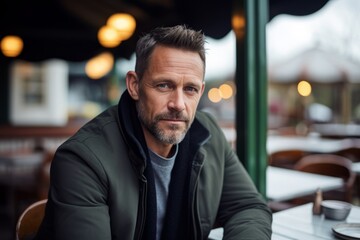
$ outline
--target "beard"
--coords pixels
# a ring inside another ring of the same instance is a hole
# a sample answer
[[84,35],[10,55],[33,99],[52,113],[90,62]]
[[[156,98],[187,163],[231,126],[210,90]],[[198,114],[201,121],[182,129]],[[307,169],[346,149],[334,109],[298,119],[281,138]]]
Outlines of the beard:
[[[181,142],[184,138],[187,132],[190,127],[191,122],[188,117],[187,117],[181,112],[170,112],[162,113],[158,114],[152,119],[147,118],[145,107],[140,102],[137,106],[139,119],[143,126],[158,140],[163,143],[168,144],[177,144]],[[160,122],[164,119],[171,119],[180,120],[186,124],[184,128],[183,125],[175,124],[170,124],[165,128],[160,126]]]

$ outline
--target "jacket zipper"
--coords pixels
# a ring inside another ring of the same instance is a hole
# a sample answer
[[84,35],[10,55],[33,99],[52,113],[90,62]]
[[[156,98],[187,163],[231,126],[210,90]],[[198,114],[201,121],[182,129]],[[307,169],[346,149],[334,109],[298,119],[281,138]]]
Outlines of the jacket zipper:
[[[200,218],[197,206],[196,204],[197,198],[196,194],[198,186],[198,181],[200,174],[200,172],[203,166],[203,160],[204,156],[199,152],[198,152],[195,157],[200,159],[200,161],[196,161],[196,159],[193,163],[192,168],[194,175],[194,179],[192,183],[193,183],[191,187],[193,186],[193,190],[191,193],[190,199],[190,203],[189,205],[191,209],[190,210],[192,219],[194,234],[194,239],[202,239],[203,235],[201,227]],[[199,230],[199,232],[196,231]]]
[[146,216],[146,205],[147,187],[146,178],[143,176],[140,183],[141,185],[139,191],[139,203],[137,221],[135,231],[135,235],[134,239],[137,240],[143,239],[142,238],[143,233],[144,229]]

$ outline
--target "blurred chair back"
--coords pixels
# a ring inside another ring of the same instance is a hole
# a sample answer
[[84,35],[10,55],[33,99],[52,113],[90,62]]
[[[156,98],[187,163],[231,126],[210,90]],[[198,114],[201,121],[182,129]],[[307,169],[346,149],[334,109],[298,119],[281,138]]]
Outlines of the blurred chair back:
[[38,191],[38,198],[40,199],[44,199],[48,197],[48,193],[50,185],[50,169],[51,165],[55,152],[51,151],[46,151],[45,154],[43,161],[41,165],[39,176]]
[[18,220],[16,227],[16,240],[26,240],[33,239],[35,236],[42,221],[44,216],[47,199],[46,199],[35,202],[27,208],[25,210],[21,215]]
[[352,161],[344,157],[338,155],[328,154],[312,154],[304,157],[298,161],[294,168],[296,170],[312,173],[330,176],[342,178],[344,181],[343,189],[324,192],[324,199],[333,199],[345,201],[350,202],[352,201],[352,193],[356,175],[352,170]]
[[303,157],[306,155],[304,151],[295,149],[290,149],[292,150],[284,150],[275,152],[271,154],[270,154],[269,158],[269,162],[268,162],[270,166],[285,168],[289,169],[293,169],[295,164]]
[[360,162],[360,147],[351,147],[344,149],[337,152],[336,151],[336,155],[339,155],[347,158],[354,162]]

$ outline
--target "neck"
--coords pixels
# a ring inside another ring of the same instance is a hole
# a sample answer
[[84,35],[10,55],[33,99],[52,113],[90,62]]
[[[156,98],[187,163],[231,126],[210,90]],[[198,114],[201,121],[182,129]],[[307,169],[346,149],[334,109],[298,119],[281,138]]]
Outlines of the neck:
[[170,145],[160,144],[162,145],[156,144],[147,144],[148,146],[151,150],[152,151],[160,156],[165,157],[163,158],[168,158],[172,156],[173,152],[173,146],[175,145]]
[[149,132],[145,131],[144,130],[144,135],[147,146],[149,148],[155,153],[162,157],[167,158],[171,157],[172,151],[174,145],[172,144],[168,144],[161,142],[153,137]]

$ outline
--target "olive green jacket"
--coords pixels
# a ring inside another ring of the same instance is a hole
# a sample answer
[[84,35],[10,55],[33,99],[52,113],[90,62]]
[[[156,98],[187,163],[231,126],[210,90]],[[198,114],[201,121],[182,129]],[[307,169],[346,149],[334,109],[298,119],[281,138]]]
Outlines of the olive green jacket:
[[[143,173],[146,166],[145,161],[141,157],[141,147],[129,142],[129,137],[133,138],[132,130],[133,120],[130,116],[125,116],[126,110],[119,114],[119,107],[113,106],[88,123],[66,142],[60,146],[55,155],[51,168],[51,184],[45,218],[37,239],[43,239],[80,240],[141,239],[145,222],[147,181]],[[271,238],[271,226],[272,216],[270,211],[255,187],[236,155],[227,142],[222,131],[211,117],[204,113],[198,112],[188,134],[194,134],[198,150],[193,159],[189,188],[189,199],[183,199],[190,202],[193,228],[195,229],[194,239],[206,239],[210,231],[215,225],[224,227],[224,239],[250,239],[263,240]]]

